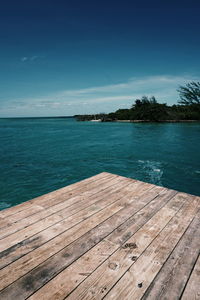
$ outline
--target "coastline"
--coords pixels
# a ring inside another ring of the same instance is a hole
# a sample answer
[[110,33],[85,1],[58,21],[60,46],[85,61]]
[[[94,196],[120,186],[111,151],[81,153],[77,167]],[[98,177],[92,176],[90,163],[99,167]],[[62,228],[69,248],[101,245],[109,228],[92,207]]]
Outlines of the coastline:
[[200,120],[161,120],[157,121],[149,120],[114,120],[112,121],[101,121],[104,122],[111,122],[128,123],[153,123],[151,122],[156,123],[183,123],[183,122],[185,123],[189,123],[200,122]]

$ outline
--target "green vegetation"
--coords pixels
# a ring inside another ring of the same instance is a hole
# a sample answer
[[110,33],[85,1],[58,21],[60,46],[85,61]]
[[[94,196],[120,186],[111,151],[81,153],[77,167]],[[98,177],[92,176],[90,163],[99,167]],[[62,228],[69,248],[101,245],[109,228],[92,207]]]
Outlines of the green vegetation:
[[99,120],[106,121],[107,117],[108,116],[104,113],[99,113],[99,114],[83,115],[75,115],[74,117],[79,121],[84,121]]
[[200,82],[194,82],[194,81],[192,82],[185,85],[187,86],[180,86],[179,90],[178,90],[180,97],[181,100],[179,102],[180,104],[187,105],[200,104]]
[[127,120],[134,121],[138,120],[143,121],[159,122],[166,121],[194,120],[200,120],[200,82],[192,82],[184,86],[180,86],[178,90],[180,98],[177,105],[169,106],[166,103],[162,104],[158,103],[155,97],[153,95],[152,97],[144,96],[140,99],[136,99],[134,103],[130,109],[120,109],[114,112],[108,114],[88,115],[75,116],[78,120],[83,121],[88,121],[92,119],[100,119],[103,121],[108,121]]

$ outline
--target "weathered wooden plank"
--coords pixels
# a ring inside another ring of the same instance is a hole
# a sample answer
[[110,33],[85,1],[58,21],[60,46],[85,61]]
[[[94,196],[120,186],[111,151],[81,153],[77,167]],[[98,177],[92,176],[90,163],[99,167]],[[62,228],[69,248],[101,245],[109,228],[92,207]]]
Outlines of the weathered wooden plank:
[[[64,220],[68,217],[70,217],[70,211],[68,208],[59,213],[53,214],[46,218],[44,218],[35,223],[32,224],[6,237],[1,240],[0,251],[6,250],[8,247],[16,244],[22,241],[26,238],[28,238],[36,234],[57,223],[59,223],[59,221]],[[90,211],[90,214],[92,209],[92,214],[96,210],[96,206],[94,206],[95,204],[89,209],[87,209],[87,207],[81,211],[82,215],[85,212]],[[121,180],[121,182],[117,184],[122,186],[121,187],[129,185],[131,181],[127,180]],[[106,200],[104,205],[108,204],[108,201]],[[106,191],[104,190],[103,192],[105,196],[106,195]],[[85,201],[90,198],[86,196]],[[99,204],[97,208],[101,209],[100,205]],[[141,185],[140,181],[136,184]],[[74,215],[73,219],[77,217],[75,216]],[[96,190],[94,192],[96,195]],[[55,218],[55,221],[51,221],[54,220]],[[77,203],[76,206],[78,205]]]
[[51,200],[58,196],[62,196],[61,195],[71,191],[76,191],[81,187],[85,186],[83,187],[87,188],[87,185],[98,180],[106,177],[110,177],[111,175],[115,176],[117,176],[109,173],[103,172],[99,174],[81,181],[64,187],[62,188],[46,194],[33,199],[20,204],[4,210],[0,211],[0,217],[4,218],[12,215],[28,208],[30,208],[30,204],[34,204],[38,205],[45,204],[46,202]]
[[195,265],[194,270],[193,270],[188,282],[184,291],[181,299],[184,300],[189,300],[187,299],[194,300],[199,300],[200,298],[200,254]]
[[86,191],[86,187],[90,189],[88,190],[90,191],[94,189],[95,190],[100,184],[100,186],[107,182],[109,179],[118,177],[119,176],[110,174],[110,177],[109,174],[102,178],[100,178],[97,182],[95,181],[91,181],[93,182],[87,184],[87,186],[84,185],[78,189],[73,190],[66,193],[59,194],[55,197],[48,198],[44,200],[44,198],[40,199],[40,201],[44,201],[41,204],[41,202],[37,204],[33,203],[32,204],[32,200],[28,201],[29,205],[29,207],[25,209],[20,211],[17,211],[9,217],[8,215],[6,219],[11,223],[14,223],[25,218],[29,216],[31,216],[45,210],[45,208],[48,208],[53,206],[59,203],[62,203],[64,199],[65,201],[70,200],[71,197],[72,199],[72,196],[80,195],[80,193],[88,191],[87,189]]
[[176,215],[143,253],[139,258],[128,270],[124,275],[118,282],[110,291],[104,299],[139,299],[143,296],[145,291],[158,273],[164,263],[192,221],[199,208],[199,202],[196,197],[191,197],[188,200],[188,204],[182,209]]
[[185,285],[189,277],[200,251],[200,213],[198,217],[197,215],[188,228],[162,268],[154,280],[150,285],[142,299],[168,299],[172,300],[179,299],[181,295]]
[[0,216],[0,228],[3,227],[11,225],[5,218],[1,218]]
[[1,241],[0,246],[3,250],[0,254],[0,299],[43,299],[92,299],[168,299],[199,299],[198,281],[199,271],[199,260],[197,260],[200,246],[199,233],[199,221],[197,214],[199,207],[199,197],[177,192],[108,173],[103,173],[86,180],[34,199],[10,209],[0,212],[0,237]]
[[[63,218],[66,218],[69,214],[69,216],[75,213],[88,206],[92,203],[96,202],[102,197],[102,193],[107,193],[107,195],[117,190],[118,190],[117,183],[120,188],[120,185],[125,182],[135,182],[130,179],[118,177],[113,179],[108,179],[104,182],[99,185],[97,184],[96,188],[93,188],[89,191],[81,193],[81,195],[78,195],[71,198],[67,198],[67,200],[63,199],[63,201],[57,204],[32,215],[28,216],[9,226],[8,227],[0,228],[0,239],[1,239],[18,231],[21,229],[31,225],[47,217],[56,213]],[[67,210],[67,215],[65,214]]]
[[[17,297],[18,299],[22,299],[28,296],[61,271],[96,244],[106,236],[112,232],[116,227],[121,225],[126,220],[136,211],[135,207],[133,192],[131,193],[132,188],[130,187],[129,193],[121,201],[121,207],[119,203],[116,208],[116,204],[111,205],[110,209],[95,215],[95,218],[90,218],[90,220],[83,221],[78,228],[73,228],[60,236],[32,252],[11,265],[15,269],[15,273],[10,274],[9,266],[2,270],[1,283],[3,286],[10,284],[4,280],[5,274],[4,270],[6,269],[9,275],[9,280],[12,282],[24,274],[30,271],[28,274],[22,277],[6,288],[0,293],[0,297]],[[115,212],[111,211],[111,207],[116,210]],[[50,256],[57,252],[54,256]],[[48,273],[44,271],[48,269]],[[27,283],[31,282],[31,286]],[[34,268],[35,270],[29,271]]]
[[[56,243],[52,242],[44,244],[42,247],[33,251],[25,257],[22,257],[21,260],[22,261],[18,260],[6,268],[2,269],[0,273],[0,289],[7,287],[0,292],[0,298],[7,299],[13,299],[17,296],[17,299],[24,299],[26,292],[28,296],[32,289],[33,289],[38,285],[43,284],[43,275],[47,280],[48,274],[51,275],[50,271],[54,271],[54,269],[44,267],[42,273],[41,270],[40,263],[42,266],[45,264],[45,260],[50,261],[50,264],[53,264],[55,260],[55,254],[63,249],[63,240],[58,241],[58,237]],[[122,207],[118,205],[119,206],[113,205],[112,209],[105,211],[101,212],[95,219],[90,220],[91,222],[89,225],[93,227],[98,225],[100,221],[104,221],[114,214],[122,209]],[[63,265],[63,261],[67,260],[68,252],[64,253],[63,250],[61,257],[61,262]],[[66,243],[69,244],[75,239],[70,235]],[[10,273],[10,270],[13,270],[13,265],[17,265],[14,273]],[[84,250],[84,244],[82,241],[82,247]],[[9,275],[9,276],[4,277],[4,274]],[[30,271],[27,275],[23,276],[25,274]],[[35,269],[35,274],[32,275],[34,272]],[[10,283],[15,282],[12,284]],[[80,232],[80,230],[77,231]]]
[[69,299],[101,299],[116,283],[120,278],[131,266],[138,258],[142,253],[163,229],[184,204],[186,200],[183,195],[177,194],[162,208],[140,229],[124,243],[122,247],[119,249],[112,255],[90,276],[72,293],[70,294]]
[[[140,210],[138,212],[110,234],[107,238],[103,239],[102,241],[87,252],[66,269],[55,277],[45,285],[37,292],[33,294],[30,298],[31,300],[38,299],[63,299],[71,292],[102,263],[112,254],[143,225],[163,206],[174,196],[175,192],[168,190],[164,190],[158,187],[156,187],[150,191],[143,193],[140,197],[140,202],[146,202],[147,205]],[[159,190],[161,192],[155,199],[155,197]],[[150,200],[150,194],[153,200]]]
[[[98,178],[98,180],[95,180],[95,177],[94,180],[92,182],[85,184],[83,185],[85,186],[79,186],[78,188],[74,188],[70,191],[69,195],[70,197],[74,196],[79,195],[83,192],[86,192],[91,190],[91,188],[94,188],[98,186],[96,185],[101,185],[104,181],[108,181],[110,179],[118,178],[121,176],[107,173],[103,175],[103,178]],[[50,206],[60,203],[62,200],[62,199],[59,194],[58,196],[57,196],[53,198],[51,197],[48,199],[43,200],[41,205],[45,208],[47,208]],[[66,197],[65,192],[62,196]]]
[[[36,247],[39,247],[46,242],[48,242],[48,244],[41,247],[47,250],[49,247],[49,252],[52,253],[52,246],[54,250],[56,249],[55,244],[57,245],[58,251],[66,245],[68,238],[70,238],[70,242],[79,237],[87,231],[87,225],[92,226],[98,220],[98,216],[104,214],[104,210],[102,213],[101,211],[85,221],[85,216],[82,211],[82,217],[79,221],[77,214],[75,219],[68,219],[53,226],[42,232],[38,235],[33,236],[33,238],[27,240],[20,244],[19,248],[9,249],[2,253],[1,261],[11,253],[13,256],[13,258],[25,255],[26,251],[30,252],[32,250]],[[140,183],[133,183],[123,188],[121,188],[120,192],[114,194],[110,196],[109,202],[117,201],[119,202],[122,197],[126,196],[127,201],[131,199],[135,200],[134,199],[133,194],[136,195],[136,191],[140,192],[141,188],[143,188]],[[32,261],[32,256],[39,258],[40,249],[36,253],[35,251],[29,255],[27,261]],[[21,267],[22,261],[20,260],[14,265],[12,264],[16,271],[17,265]],[[72,222],[79,223],[74,227],[67,231],[66,229],[72,227]],[[152,188],[152,186],[147,184],[145,188],[146,189]],[[27,255],[21,259],[26,261]],[[51,240],[52,238],[56,238],[52,241]],[[48,259],[48,252],[46,256]],[[80,222],[83,221],[83,223]],[[44,252],[43,255],[44,258]]]
[[[10,247],[1,252],[0,255],[1,258],[0,265],[1,268],[7,264],[15,260],[29,252],[37,248],[46,242],[62,233],[89,217],[93,215],[113,202],[118,201],[128,192],[132,194],[136,192],[146,188],[148,189],[153,187],[147,183],[144,187],[141,182],[132,182],[134,183],[126,182],[121,182],[118,186],[120,189],[120,191],[116,190],[116,193],[110,194],[108,202],[107,196],[101,200],[102,204],[98,203],[96,207],[94,203],[94,205],[82,210],[75,215],[73,215],[57,223],[52,226],[47,228],[39,233],[34,235],[32,238],[27,238],[16,244],[12,247]],[[20,237],[17,233],[15,238],[19,240]],[[22,239],[24,235],[24,230],[23,229],[21,239]],[[7,239],[7,246],[9,242],[11,241]],[[27,235],[27,230],[25,232]],[[4,245],[5,248],[5,242]]]
[[[106,177],[100,178],[96,181],[92,181],[90,184],[89,182],[85,188],[85,184],[78,189],[63,193],[60,196],[59,194],[55,197],[51,197],[50,199],[46,199],[45,202],[47,201],[48,205],[47,207],[44,207],[44,202],[42,204],[41,202],[36,205],[37,204],[30,202],[32,201],[28,201],[30,205],[30,208],[15,213],[10,216],[6,217],[10,222],[15,223],[20,220],[24,219],[30,216],[37,215],[40,213],[39,208],[44,211],[48,209],[52,209],[57,205],[61,204],[61,206],[63,202],[67,203],[68,202],[77,195],[80,196],[84,191],[85,193],[95,191],[99,186],[101,187],[105,184],[112,179],[113,179],[113,176],[108,177],[108,174]],[[118,176],[114,177],[114,178],[118,178],[116,177]],[[31,210],[30,212],[28,211]]]
[[[27,217],[28,216],[32,216],[30,215],[36,214],[45,210],[44,209],[42,206],[29,203],[29,207],[24,210],[17,212],[16,213],[11,215],[11,216],[6,217],[6,218],[9,222],[11,224],[15,224],[15,222],[19,221],[17,220],[22,220],[22,219]],[[4,229],[3,227],[2,230]]]

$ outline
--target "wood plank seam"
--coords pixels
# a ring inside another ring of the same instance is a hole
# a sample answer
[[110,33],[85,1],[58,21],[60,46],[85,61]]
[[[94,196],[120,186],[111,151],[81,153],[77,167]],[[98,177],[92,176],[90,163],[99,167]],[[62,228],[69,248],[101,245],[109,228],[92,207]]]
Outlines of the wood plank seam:
[[[62,197],[69,193],[70,194],[66,200],[68,200],[73,197],[71,194],[74,191],[76,191],[75,196],[76,194],[81,195],[82,193],[83,192],[79,193],[80,191],[80,190],[84,188],[84,185],[83,187],[77,190],[76,188],[68,192],[63,193],[60,195],[55,196],[57,197],[52,197],[51,200],[55,200],[58,197],[62,196]],[[31,201],[33,201],[34,200],[30,200],[23,203],[29,205],[25,210],[19,211],[16,212],[11,215],[5,217],[7,218],[15,216],[21,213],[26,212],[31,209],[32,205],[33,205]],[[109,178],[108,175],[106,177],[100,178],[97,180],[98,182],[97,186],[101,185],[103,180],[111,180],[120,176],[117,175],[113,178]],[[36,207],[40,208],[40,211],[32,212],[34,213],[28,215],[28,216],[32,216],[33,215],[41,212],[41,210],[43,210],[46,208],[41,206],[42,203],[38,203]],[[58,203],[51,205],[53,206],[49,205],[48,208],[49,208],[63,202],[62,198]],[[97,182],[95,180],[90,183],[86,184],[89,185],[90,185]],[[50,195],[51,193],[47,194],[45,195]],[[95,189],[96,185],[95,186],[93,189]],[[21,215],[20,218],[21,220]],[[100,180],[100,184],[99,182]]]
[[[44,219],[53,215],[57,215],[58,213],[63,211],[63,209],[68,209],[73,206],[79,202],[79,200],[78,198],[76,202],[76,199],[75,202],[70,204],[71,205],[64,207],[66,208],[62,208],[57,211],[51,213],[51,212],[47,215],[39,219],[34,222],[22,227],[15,231],[7,234],[7,235],[0,236],[0,240],[3,239],[8,236],[23,229],[23,228],[27,228],[27,227],[32,225]],[[88,198],[93,197],[100,192],[102,192],[108,190],[109,193],[109,188],[113,187],[118,185],[118,182],[112,185],[102,189],[101,191],[98,191],[93,194],[89,195]],[[19,221],[18,223],[12,224],[8,227],[6,228],[9,229],[13,225],[14,228],[19,222],[24,220],[36,215],[40,215],[41,213],[41,212],[37,212],[37,213],[30,215]],[[79,196],[75,196],[75,197],[70,198],[65,201],[64,201],[61,203],[69,201],[67,200],[71,200],[74,198]],[[84,197],[84,193],[82,193],[79,195]],[[117,179],[117,178],[115,179],[110,179],[110,181],[109,182]],[[56,203],[56,205],[49,207],[52,208],[57,205]],[[5,227],[0,229],[4,229],[4,233],[5,231]],[[93,202],[96,203],[101,200],[97,200],[99,201]],[[89,203],[88,206],[90,205]],[[43,212],[45,211],[41,211]]]
[[[62,230],[62,232],[67,231],[69,230],[69,228],[67,230]],[[119,197],[113,200],[118,200],[120,197]],[[150,186],[150,187],[147,188],[152,189],[153,187]],[[5,254],[2,252],[2,257]],[[135,183],[131,185],[135,186]],[[6,251],[9,250],[10,248],[4,251]],[[75,225],[79,225],[77,223]],[[48,228],[44,230],[48,230]],[[127,186],[129,186],[129,184]],[[98,214],[99,212],[97,212]],[[81,223],[81,221],[79,223]],[[56,237],[54,236],[54,237]],[[126,188],[126,187],[125,187]],[[119,195],[118,195],[119,196]],[[122,197],[122,196],[121,196]],[[91,216],[90,216],[91,217]],[[18,244],[17,244],[18,245]],[[41,246],[41,245],[40,245]]]
[[190,277],[188,282],[187,283],[181,296],[181,299],[186,300],[188,300],[190,296],[191,298],[191,300],[199,300],[200,298],[200,288],[199,284],[200,270],[200,254],[197,260],[192,273]]
[[[67,217],[62,219],[62,220],[60,219],[54,223],[49,226],[44,228],[44,229],[37,231],[36,234],[39,233],[40,233],[47,229],[68,219],[69,217],[68,215]],[[98,211],[100,211],[104,209],[114,203],[118,201],[120,201],[121,197],[116,199],[113,202],[109,203],[103,208]],[[3,240],[5,244],[5,240],[8,239],[6,240],[13,238],[14,235],[17,235],[14,233],[9,236],[8,237],[3,239]],[[128,187],[130,185],[135,184],[135,182],[133,183],[128,183],[124,188]],[[4,246],[0,247],[1,251],[1,252],[7,249],[8,248],[1,248]],[[20,231],[16,233],[18,233],[24,230],[24,229],[28,229],[28,227],[25,228],[21,230],[18,230]],[[17,242],[19,243],[24,240],[24,239]],[[93,215],[97,213],[99,213],[94,211],[94,214],[91,215]],[[32,236],[28,236],[31,237],[35,235],[35,234],[30,235]],[[69,216],[71,217],[74,215]],[[100,200],[101,201],[104,199]],[[30,227],[32,226],[31,224]]]
[[[1,261],[2,268],[0,278],[0,298],[5,300],[40,299],[56,300],[67,299],[114,299],[147,299],[149,295],[153,300],[161,295],[165,297],[169,294],[171,300],[177,299],[175,295],[180,299],[188,300],[190,294],[192,299],[200,299],[200,291],[197,286],[200,263],[198,233],[200,198],[195,196],[128,179],[131,183],[122,183],[120,187],[115,179],[119,178],[119,184],[125,178],[105,172],[100,174],[84,180],[84,184],[79,182],[21,204],[3,211],[3,219],[0,212],[0,223],[3,228],[8,228],[1,240],[4,244],[0,246],[3,250],[0,254],[6,254]],[[75,193],[70,195],[68,204],[66,198],[70,193],[73,188]],[[134,240],[137,247],[130,250],[127,245],[134,245]],[[21,217],[23,221],[16,221],[17,231],[13,222]],[[65,196],[59,197],[60,190],[64,191]],[[37,205],[42,198],[43,206]],[[131,255],[138,253],[133,260]],[[97,177],[100,184],[97,189]],[[173,276],[178,276],[174,282]],[[78,201],[73,203],[74,197]],[[184,277],[181,281],[181,273]]]
[[[188,252],[188,250],[184,248],[183,249],[184,251],[179,259],[175,260],[176,254],[179,251],[182,244],[185,246],[186,241],[184,240],[191,236],[191,233],[197,233],[198,235],[198,226],[193,226],[194,228],[193,229],[191,225],[193,225],[195,221],[200,225],[200,221],[198,217],[198,211],[197,213],[191,221],[191,222],[188,226],[185,231],[169,254],[158,273],[156,275],[142,297],[142,299],[152,299],[152,295],[150,295],[152,288],[150,287],[154,287],[153,291],[155,291],[155,287],[156,283],[162,284],[162,290],[161,292],[158,288],[159,292],[159,295],[154,295],[153,298],[161,297],[165,298],[165,294],[171,292],[167,286],[170,282],[171,279],[176,275],[175,272],[177,268],[176,264],[177,264],[181,261],[185,254],[185,251]],[[198,256],[200,248],[200,243],[198,243],[198,248],[193,248],[195,253],[195,251],[197,251],[196,258],[194,252],[192,256],[195,260],[191,269],[188,265],[191,270],[189,275],[187,275],[187,279],[183,287],[181,287],[180,283],[178,286],[179,293],[183,294],[184,293],[180,290],[184,290],[186,286],[196,262],[198,260]],[[166,273],[167,271],[166,272],[167,265],[170,265],[170,270],[170,274]],[[191,244],[195,242],[195,237],[193,237]],[[181,282],[183,283],[185,279],[182,276]],[[170,259],[172,263],[172,259],[173,261],[173,266],[171,266],[170,263]],[[179,295],[176,296],[180,299],[182,297]],[[181,269],[182,263],[179,267],[179,271]],[[162,281],[161,282],[161,278],[163,274],[163,277]],[[176,281],[180,280],[180,276]],[[190,260],[190,257],[188,257],[188,260]],[[171,297],[169,298],[173,298],[171,294]],[[189,252],[190,254],[191,256],[191,252]],[[191,248],[190,251],[192,250]],[[175,282],[174,285],[175,287]],[[162,295],[161,294],[162,291]]]
[[[75,186],[77,184],[81,184],[79,183],[86,182],[88,180],[94,179],[91,181],[95,181],[94,177],[96,177],[102,174],[104,174],[104,172],[101,173],[97,175],[91,176],[93,177],[87,178],[85,179],[80,182],[76,182],[72,184],[69,186],[65,186],[62,188],[58,189],[54,191],[48,192],[47,194],[43,195],[41,195],[33,199],[29,200],[26,201],[16,205],[16,206],[11,207],[0,211],[0,215],[1,214],[6,217],[16,213],[15,212],[15,210],[18,208],[18,212],[22,210],[19,210],[20,209],[27,205],[29,203],[34,203],[38,201],[38,199],[43,198],[43,196],[50,196],[50,195],[62,190],[63,190],[70,187],[71,186]],[[13,214],[12,212],[14,209],[14,213]],[[107,175],[111,173],[106,173]],[[11,214],[8,213],[10,212],[12,213]]]
[[200,259],[200,252],[199,255],[197,257],[192,269],[191,270],[190,274],[186,282],[182,292],[180,296],[180,299],[182,299],[182,298],[187,286],[191,276],[194,270],[198,260]]
[[[65,231],[71,230],[69,228],[61,231],[62,234],[66,232]],[[8,250],[12,248],[13,247],[10,248],[6,250],[5,251],[5,252],[10,251]],[[1,252],[2,255],[1,256],[5,255],[4,254],[4,252]],[[20,246],[22,246],[19,242],[17,245],[17,247],[19,243],[19,245]],[[78,225],[76,221],[76,224],[74,225],[78,226]],[[45,231],[49,229],[48,228],[46,229],[45,230]],[[80,222],[78,222],[79,223],[81,223],[82,219]],[[56,238],[55,235],[54,238]],[[117,200],[119,197],[116,199]],[[98,211],[97,213],[99,213]],[[92,217],[91,215],[90,217]],[[71,227],[73,227],[72,225]],[[37,236],[36,234],[35,236]],[[135,184],[134,185],[135,187]],[[150,188],[151,190],[151,187]],[[41,247],[41,244],[40,245]],[[6,254],[7,256],[7,253]]]
[[97,226],[98,226],[98,225],[97,224]]
[[[109,259],[110,256],[120,248],[122,246],[119,246],[116,250],[116,251],[112,252],[111,255],[106,258],[102,263],[106,260]],[[105,238],[101,241],[99,242],[100,244],[103,240],[107,241],[108,241],[107,238]],[[86,251],[86,255],[90,250],[91,252],[92,248],[87,252]],[[58,275],[63,272],[64,271],[62,271],[58,273]],[[171,196],[168,201],[169,203],[169,200],[174,196]],[[141,227],[139,227],[139,229],[134,232],[134,233],[138,231]],[[167,203],[163,204],[163,206],[160,207],[166,206],[165,205]],[[96,244],[93,248],[97,246],[99,244]],[[156,214],[157,211],[154,211],[156,212],[152,215]],[[153,199],[155,199],[159,196],[157,196]],[[149,205],[152,201],[148,203]],[[80,259],[82,257],[81,255]],[[92,274],[91,272],[90,276]],[[111,233],[110,236],[112,233],[111,231]],[[127,239],[129,238],[128,236]],[[96,268],[97,269],[99,266]]]
[[[16,210],[17,208],[22,207],[22,211],[23,210],[23,206],[27,207],[25,206],[29,203],[28,202],[32,204],[35,203],[36,203],[44,196],[49,196],[55,193],[73,186],[75,188],[69,191],[76,190],[77,185],[82,183],[86,183],[86,186],[88,181],[90,182],[91,179],[93,180],[91,182],[96,182],[94,181],[99,180],[102,178],[96,179],[95,178],[96,176],[105,175],[105,177],[108,177],[108,175],[112,175],[111,173],[103,172],[101,173],[93,176],[89,178],[87,178],[79,182],[76,182],[68,186],[66,186],[62,188],[55,190],[57,191],[52,191],[44,195],[39,196],[35,198],[24,202],[17,205],[13,207],[7,208],[9,209],[5,209],[1,211],[0,210],[0,215],[1,217],[6,216],[4,217],[10,216],[16,213],[12,213],[12,210]],[[11,211],[11,214],[8,213]],[[26,209],[30,207],[25,208]],[[117,174],[116,176],[118,176]]]
[[[194,215],[189,222],[187,226],[181,235],[181,237],[185,234],[186,230],[187,230],[194,219],[195,217],[195,215]],[[126,274],[127,273],[126,271],[123,275],[112,288],[111,290],[113,290],[113,287],[116,286],[117,286],[117,285]],[[148,251],[148,248],[150,248],[152,244],[153,244],[155,239],[148,245],[147,249],[144,250],[142,254],[146,251]],[[179,240],[178,238],[178,240],[173,248],[173,250],[176,246]],[[131,265],[132,266],[128,269],[131,270],[131,268],[136,262],[136,261]],[[165,241],[168,237],[169,236],[165,236],[164,240],[162,241]],[[165,232],[164,231],[167,227],[166,225],[165,228],[161,231]],[[178,226],[181,224],[176,225]],[[172,221],[171,219],[170,223]],[[139,256],[142,257],[142,256],[143,255]],[[175,215],[174,218],[176,217]],[[170,253],[169,256],[171,253],[170,251]],[[105,298],[106,300],[106,297]]]
[[[102,223],[104,223],[109,219],[124,209],[122,208],[123,209],[119,209],[121,210],[115,213],[111,216],[104,220]],[[78,237],[76,240],[72,240],[74,241],[66,246],[68,247],[73,243],[80,239],[81,238],[82,238],[82,235],[79,239]],[[102,224],[100,223],[101,224],[98,223],[97,225],[90,230],[89,229],[89,233],[92,229],[93,230],[100,225]],[[63,248],[56,253],[56,254],[62,251],[63,249]],[[48,257],[45,261],[49,259],[50,258],[52,258],[48,256]],[[84,235],[88,233],[86,231],[86,233]],[[37,268],[39,265],[41,264],[37,265]],[[43,260],[42,264],[44,262]],[[54,256],[53,254],[52,256]]]
[[[118,250],[113,253],[109,258],[112,256],[116,255],[117,252],[120,251],[121,247],[122,248],[124,247],[122,246],[118,248]],[[141,228],[135,232],[132,237],[131,236],[129,240],[131,240],[131,238],[137,234],[142,228]],[[164,206],[163,208],[168,204],[171,199],[172,201],[175,196],[173,196]],[[171,218],[168,223],[167,221],[167,224],[163,227],[161,231],[164,229],[171,220]],[[137,261],[139,257],[133,262],[130,264],[130,265],[129,269],[130,268],[132,263],[133,266],[134,262]],[[179,210],[183,207],[184,204],[184,202],[176,213],[177,214]],[[147,226],[145,225],[149,222],[145,223],[142,227]],[[84,281],[89,277],[92,275],[91,273],[91,275],[87,277]],[[156,238],[159,233],[158,233],[155,238]],[[156,213],[159,213],[160,209],[159,211]],[[140,256],[141,256],[143,252],[142,252]],[[124,275],[126,273],[125,271]],[[68,294],[67,298],[69,296]],[[97,268],[98,269],[100,266]],[[121,277],[123,277],[122,275]],[[186,203],[186,200],[185,201]],[[151,222],[151,219],[150,220]],[[71,293],[70,294],[71,296]]]

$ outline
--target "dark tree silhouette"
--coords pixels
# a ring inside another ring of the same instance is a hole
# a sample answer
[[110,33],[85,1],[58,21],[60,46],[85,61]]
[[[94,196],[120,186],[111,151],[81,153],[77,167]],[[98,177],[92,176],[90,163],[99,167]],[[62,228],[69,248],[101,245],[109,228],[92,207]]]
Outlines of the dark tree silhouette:
[[171,120],[175,121],[186,120],[200,120],[200,82],[192,82],[184,86],[180,86],[178,92],[179,90],[181,100],[180,100],[178,105],[169,106],[165,103],[158,103],[154,96],[148,97],[149,96],[144,96],[139,99],[136,99],[130,109],[118,109],[117,111],[107,114],[102,113],[95,115],[82,115],[74,116],[80,121],[87,121],[91,120],[95,118],[100,119],[105,122],[111,121],[124,120],[128,120],[132,121],[137,120],[156,122]]
[[132,106],[130,117],[133,120],[145,120],[154,121],[165,120],[167,117],[167,108],[166,104],[159,104],[154,96],[150,97],[146,96],[144,96],[140,99],[137,99],[133,105]]
[[200,82],[194,82],[194,81],[192,82],[185,85],[187,86],[180,86],[178,90],[181,101],[177,101],[181,104],[188,105],[196,104],[200,104]]

